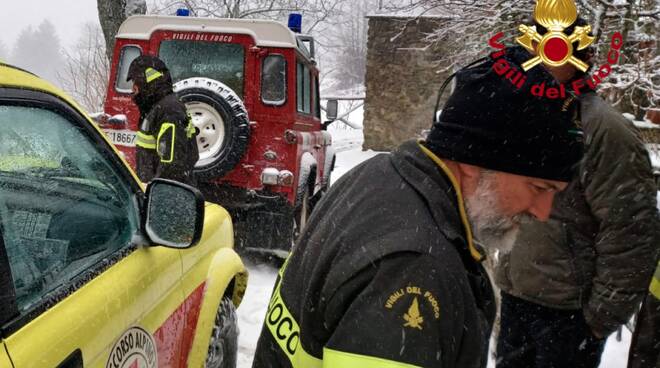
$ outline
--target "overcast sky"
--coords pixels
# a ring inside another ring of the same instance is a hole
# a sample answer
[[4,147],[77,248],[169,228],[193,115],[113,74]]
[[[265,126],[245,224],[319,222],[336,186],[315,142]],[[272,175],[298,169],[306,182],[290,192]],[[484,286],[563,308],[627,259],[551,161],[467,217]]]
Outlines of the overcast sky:
[[62,46],[68,47],[76,42],[82,25],[87,22],[98,22],[96,0],[0,0],[0,39],[10,49],[14,47],[14,43],[21,30],[30,25],[36,27],[45,19],[49,19],[55,27]]

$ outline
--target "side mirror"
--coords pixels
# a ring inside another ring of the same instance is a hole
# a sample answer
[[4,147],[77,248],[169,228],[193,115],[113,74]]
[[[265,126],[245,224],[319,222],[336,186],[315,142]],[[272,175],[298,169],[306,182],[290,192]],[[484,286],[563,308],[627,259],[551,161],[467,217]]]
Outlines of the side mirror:
[[327,101],[326,108],[326,117],[329,122],[336,120],[338,115],[338,100],[332,99]]
[[147,188],[146,197],[146,216],[145,227],[146,233],[153,243],[173,248],[188,248],[198,243],[201,237],[204,219],[204,200],[200,192],[193,187],[175,181],[162,179],[154,179]]
[[326,114],[326,119],[327,119],[322,125],[322,130],[326,130],[328,126],[334,122],[337,118],[338,114],[338,100],[335,99],[331,99],[327,101],[327,102],[325,110]]

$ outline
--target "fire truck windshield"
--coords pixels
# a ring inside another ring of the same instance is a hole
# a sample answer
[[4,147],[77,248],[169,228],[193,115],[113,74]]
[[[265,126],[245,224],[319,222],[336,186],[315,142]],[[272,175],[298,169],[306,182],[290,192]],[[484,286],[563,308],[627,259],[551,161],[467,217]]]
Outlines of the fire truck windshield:
[[192,77],[206,77],[222,82],[233,90],[242,98],[244,81],[244,47],[240,44],[179,40],[166,40],[161,42],[159,50],[159,57],[165,62],[169,69],[174,83]]

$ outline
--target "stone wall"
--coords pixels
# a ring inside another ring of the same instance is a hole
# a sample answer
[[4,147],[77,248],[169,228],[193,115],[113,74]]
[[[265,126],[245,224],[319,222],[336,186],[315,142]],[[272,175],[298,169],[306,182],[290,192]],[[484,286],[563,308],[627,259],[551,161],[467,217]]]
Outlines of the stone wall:
[[435,17],[423,17],[414,19],[398,17],[373,16],[369,18],[366,82],[366,95],[364,117],[364,149],[371,149],[379,151],[390,151],[402,142],[411,138],[420,137],[422,131],[430,128],[433,116],[433,110],[439,87],[449,73],[438,72],[444,67],[436,62],[441,51],[442,45],[431,45],[424,39],[426,35],[442,25],[442,19]]

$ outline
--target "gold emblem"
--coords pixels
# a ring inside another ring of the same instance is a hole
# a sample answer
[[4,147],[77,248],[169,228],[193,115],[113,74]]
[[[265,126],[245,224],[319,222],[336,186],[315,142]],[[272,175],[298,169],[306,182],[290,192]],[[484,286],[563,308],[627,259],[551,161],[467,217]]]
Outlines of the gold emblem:
[[[541,36],[537,31],[535,26],[520,25],[519,30],[524,34],[516,38],[517,42],[531,52],[536,52],[536,56],[522,64],[522,68],[526,71],[541,63],[556,67],[569,63],[585,73],[589,66],[584,62],[573,55],[573,42],[578,42],[577,50],[582,50],[593,43],[594,38],[588,35],[591,30],[591,26],[577,26],[571,35],[566,35],[563,31],[577,19],[577,8],[573,0],[538,0],[534,10],[534,18],[536,22],[544,26],[548,31],[545,35]],[[538,44],[535,50],[533,41]]]
[[422,325],[421,325],[424,320],[420,313],[418,301],[417,297],[415,297],[407,313],[404,313],[403,317],[406,322],[403,327],[407,327],[416,328],[422,331]]

